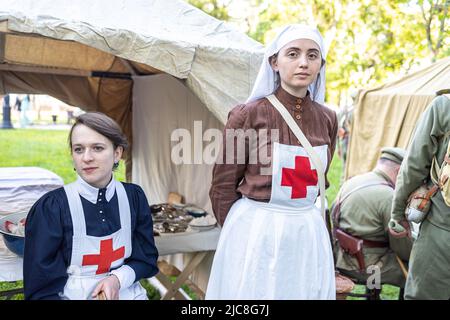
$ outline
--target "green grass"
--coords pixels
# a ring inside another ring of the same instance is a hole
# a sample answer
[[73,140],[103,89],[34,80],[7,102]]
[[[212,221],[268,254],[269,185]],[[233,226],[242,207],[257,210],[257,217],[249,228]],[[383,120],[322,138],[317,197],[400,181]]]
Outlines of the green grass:
[[[23,281],[18,281],[14,282],[0,282],[0,291],[4,291],[9,290],[22,288],[23,286]],[[22,300],[24,299],[24,295],[22,294],[17,294],[12,297],[11,300]],[[6,300],[6,297],[1,297],[0,300]]]
[[[195,292],[191,290],[188,285],[184,284],[181,287],[182,290],[193,300],[198,300],[198,298]],[[174,284],[177,279],[177,277],[175,276],[168,276],[169,280]]]
[[160,292],[147,281],[149,280],[143,279],[141,280],[140,281],[141,285],[145,288],[147,292],[147,296],[149,300],[160,300],[161,298]]
[[[387,285],[383,285],[382,287],[382,291],[380,296],[382,301],[383,300],[398,300],[399,292],[400,289],[398,287]],[[352,293],[360,294],[364,294],[365,292],[365,287],[362,285],[356,285]],[[347,297],[347,300],[365,300],[365,298],[353,297]]]
[[342,174],[342,161],[336,153],[332,161],[330,168],[327,175],[330,185],[326,192],[328,204],[329,208],[336,197],[336,196],[340,188],[340,182]]
[[[0,166],[1,167],[36,166],[50,170],[60,176],[66,184],[73,181],[77,178],[74,171],[67,141],[68,130],[48,130],[26,129],[15,129],[11,130],[0,130]],[[333,202],[339,189],[342,172],[342,160],[336,155],[333,159],[328,175],[330,186],[326,193],[329,206]],[[396,299],[398,295],[398,288],[384,285],[383,288],[382,297],[385,299]],[[149,284],[146,281],[142,283],[148,292],[149,298],[154,299],[159,299],[159,293]],[[122,160],[119,168],[115,174],[117,180],[125,181],[125,167]],[[21,285],[21,282],[13,283],[0,283],[0,291],[14,288]],[[185,286],[182,288],[194,299],[196,298],[194,293],[190,292],[189,287]],[[364,291],[363,287],[357,286],[355,290]]]
[[[0,150],[2,150],[0,157],[0,167],[10,167],[33,166],[44,168],[50,170],[58,175],[67,183],[74,181],[76,178],[76,174],[74,170],[67,141],[68,134],[68,130],[48,130],[26,129],[13,129],[11,130],[0,130]],[[115,174],[116,180],[125,181],[125,167],[122,160]]]
[[389,285],[384,285],[382,286],[381,299],[384,300],[397,300],[398,298],[400,289],[397,287]]

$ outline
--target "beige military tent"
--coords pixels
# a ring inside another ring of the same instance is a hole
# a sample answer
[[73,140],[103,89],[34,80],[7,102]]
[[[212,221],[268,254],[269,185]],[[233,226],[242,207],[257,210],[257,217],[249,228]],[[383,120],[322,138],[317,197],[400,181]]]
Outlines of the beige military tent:
[[450,88],[450,56],[423,69],[398,80],[373,89],[363,90],[358,94],[355,105],[348,155],[346,166],[346,178],[372,170],[376,163],[381,148],[385,146],[394,146],[406,148],[418,118],[435,96],[437,91]]
[[[212,163],[194,157],[203,152],[204,132],[209,129],[222,129],[230,109],[249,95],[263,55],[263,46],[227,24],[208,15],[181,0],[0,0],[0,94],[13,93],[48,94],[86,111],[97,110],[105,113],[117,120],[133,143],[128,158],[133,164],[127,163],[127,178],[143,187],[151,203],[165,202],[169,192],[174,191],[184,195],[185,201],[211,210],[208,194],[211,179]],[[171,161],[172,133],[178,129],[186,129],[192,136],[189,142],[195,154],[191,164],[186,163],[178,164]]]

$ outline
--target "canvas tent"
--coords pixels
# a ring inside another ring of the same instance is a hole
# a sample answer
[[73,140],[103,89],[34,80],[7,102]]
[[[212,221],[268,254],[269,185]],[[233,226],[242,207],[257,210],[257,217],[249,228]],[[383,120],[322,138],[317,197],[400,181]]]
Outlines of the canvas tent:
[[437,91],[450,88],[450,57],[447,57],[423,69],[398,80],[373,89],[363,90],[358,94],[355,104],[348,155],[345,171],[345,177],[348,178],[372,170],[376,163],[381,148],[385,146],[394,146],[406,148],[411,137],[416,123],[419,117],[436,95]]
[[184,195],[187,201],[210,210],[208,191],[210,185],[212,164],[204,163],[174,165],[171,161],[171,132],[180,127],[194,133],[194,121],[201,121],[203,130],[210,128],[222,129],[231,108],[248,97],[263,55],[263,46],[225,23],[210,16],[180,0],[59,0],[0,0],[0,94],[15,93],[47,94],[86,111],[96,110],[108,114],[120,124],[132,142],[132,150],[127,161],[127,178],[143,187],[151,203],[165,202],[169,191],[175,191]]
[[[42,1],[24,0],[0,0],[0,94],[13,93],[42,93],[51,95],[69,104],[80,107],[86,111],[95,110],[103,112],[116,119],[130,138],[137,134],[145,136],[150,128],[132,128],[133,109],[145,87],[136,92],[134,84],[147,76],[158,74],[164,74],[173,80],[168,86],[176,85],[178,80],[192,96],[190,102],[202,105],[202,116],[216,118],[221,129],[230,109],[248,96],[263,54],[263,46],[235,29],[180,0],[104,0],[92,1],[84,0]],[[183,105],[175,111],[182,117],[190,113]],[[159,167],[169,166],[170,158],[165,157]],[[162,110],[167,110],[167,105],[157,105]],[[170,138],[162,137],[166,143],[170,143]]]
[[0,93],[45,93],[85,110],[97,110],[109,114],[121,124],[127,134],[131,137],[132,97],[133,75],[140,76],[159,73],[164,73],[183,80],[185,84],[218,120],[224,122],[231,107],[248,96],[262,56],[262,45],[224,23],[211,17],[181,0],[100,0],[96,1],[78,0],[49,1],[17,0],[0,0]]

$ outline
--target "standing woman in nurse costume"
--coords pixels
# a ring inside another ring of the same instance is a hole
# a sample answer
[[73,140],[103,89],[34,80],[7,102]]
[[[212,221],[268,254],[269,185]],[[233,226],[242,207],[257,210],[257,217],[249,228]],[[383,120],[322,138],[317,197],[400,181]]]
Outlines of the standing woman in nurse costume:
[[152,277],[158,272],[157,263],[158,253],[154,243],[152,218],[145,194],[139,186],[129,183],[123,183],[114,179],[113,173],[128,143],[120,128],[115,121],[101,113],[89,112],[78,117],[69,134],[69,142],[74,166],[78,176],[76,181],[46,194],[35,203],[28,215],[25,229],[24,274],[24,287],[25,299],[72,299],[77,300],[94,299],[102,292],[106,299],[147,300],[146,291],[139,283],[140,279]]
[[[335,299],[334,265],[331,246],[323,214],[325,207],[323,201],[319,210],[314,204],[319,194],[324,198],[324,191],[328,184],[326,176],[335,148],[337,129],[337,118],[335,112],[323,106],[325,89],[325,60],[326,54],[322,38],[318,30],[304,25],[291,25],[284,28],[267,48],[264,59],[251,94],[246,103],[236,107],[230,112],[224,133],[222,163],[217,162],[214,168],[210,196],[215,214],[219,222],[223,226],[214,259],[206,295],[206,299]],[[245,157],[239,157],[239,147],[233,139],[235,149],[229,151],[230,133],[237,129],[246,132],[266,130],[271,135],[263,141],[260,137],[257,146],[246,140]],[[253,155],[266,148],[269,162],[251,161]],[[227,164],[227,153],[234,161]]]

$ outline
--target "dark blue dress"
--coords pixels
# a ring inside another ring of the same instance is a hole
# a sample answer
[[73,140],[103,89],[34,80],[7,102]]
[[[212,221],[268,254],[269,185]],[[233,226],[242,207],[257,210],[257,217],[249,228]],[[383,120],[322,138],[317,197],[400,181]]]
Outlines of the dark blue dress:
[[[28,214],[25,230],[24,273],[24,287],[25,299],[59,299],[68,278],[67,269],[70,265],[73,230],[68,201],[64,188],[60,188],[46,194],[35,203]],[[158,253],[154,243],[152,218],[146,196],[141,188],[135,184],[123,183],[130,204],[132,235],[132,254],[124,263],[134,270],[136,276],[135,281],[145,278],[150,278],[158,273],[157,261]],[[90,195],[91,202],[80,195],[85,214],[87,235],[100,237],[109,235],[121,229],[117,195],[115,191],[108,202],[106,188],[100,189],[93,188],[88,192],[96,192]]]

